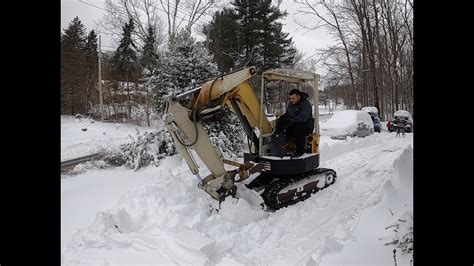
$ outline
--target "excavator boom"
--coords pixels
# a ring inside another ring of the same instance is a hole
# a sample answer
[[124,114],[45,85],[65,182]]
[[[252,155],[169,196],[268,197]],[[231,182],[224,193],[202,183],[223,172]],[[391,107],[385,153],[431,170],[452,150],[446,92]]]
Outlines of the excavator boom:
[[[255,67],[250,68],[220,76],[204,84],[199,91],[195,92],[187,108],[181,105],[176,97],[169,98],[163,119],[167,128],[170,132],[179,152],[183,157],[191,171],[199,181],[199,187],[216,199],[221,200],[231,193],[235,193],[234,179],[238,174],[240,182],[251,174],[250,173],[263,168],[261,164],[249,164],[234,171],[226,171],[224,167],[224,161],[217,147],[212,144],[201,123],[202,118],[220,109],[225,105],[235,112],[243,124],[249,137],[258,143],[253,128],[257,126],[260,119],[260,104],[247,81],[255,72]],[[203,179],[199,174],[199,167],[194,159],[192,151],[197,154],[211,173]],[[265,116],[265,122],[262,130],[264,134],[272,131],[271,125]]]

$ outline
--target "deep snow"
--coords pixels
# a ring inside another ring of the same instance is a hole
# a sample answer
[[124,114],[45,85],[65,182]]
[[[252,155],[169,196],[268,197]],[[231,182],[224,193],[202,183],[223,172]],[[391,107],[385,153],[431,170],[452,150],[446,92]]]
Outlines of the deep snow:
[[[321,137],[321,166],[335,169],[338,175],[336,183],[305,201],[273,213],[261,211],[252,192],[239,185],[238,199],[227,198],[217,213],[218,204],[196,186],[197,181],[178,154],[162,161],[159,167],[150,166],[135,172],[129,169],[119,168],[89,170],[81,174],[61,179],[61,258],[64,265],[90,264],[111,265],[161,264],[165,263],[202,265],[235,264],[343,264],[352,263],[394,265],[393,256],[394,245],[383,245],[399,236],[390,229],[384,229],[401,218],[408,220],[412,212],[412,158],[413,134],[407,134],[406,138],[395,137],[394,133],[383,132],[364,138],[350,138],[345,141]],[[62,142],[69,143],[82,131],[66,132],[78,122],[70,122],[70,126],[63,125]],[[403,254],[398,248],[397,265],[409,264],[411,254]],[[73,154],[74,145],[62,145],[62,150]],[[88,128],[96,127],[98,133],[102,131],[106,125],[95,123]],[[132,132],[124,125],[122,136],[126,136]],[[82,139],[82,143],[93,143],[93,139]]]
[[120,123],[110,123],[95,121],[91,119],[85,118],[78,119],[71,116],[61,116],[61,161],[62,161],[88,155],[98,152],[104,149],[110,149],[131,141],[130,136],[136,136],[137,130],[141,132],[156,130],[153,128]]

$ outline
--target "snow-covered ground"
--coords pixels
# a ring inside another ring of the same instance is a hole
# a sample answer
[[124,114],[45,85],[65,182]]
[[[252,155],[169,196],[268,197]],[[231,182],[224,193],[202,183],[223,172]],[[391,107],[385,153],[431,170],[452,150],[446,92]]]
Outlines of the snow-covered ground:
[[[146,264],[241,265],[307,264],[311,265],[350,264],[394,265],[394,246],[384,244],[402,238],[407,233],[411,222],[413,203],[412,193],[413,143],[413,134],[407,134],[405,138],[395,137],[395,133],[384,132],[364,138],[349,138],[344,141],[321,137],[321,167],[333,168],[337,172],[338,178],[335,184],[315,194],[307,200],[272,213],[263,211],[253,201],[252,192],[239,185],[238,199],[227,198],[221,205],[220,212],[215,211],[219,205],[197,186],[197,181],[179,155],[165,158],[158,167],[150,166],[135,172],[125,168],[93,169],[74,176],[61,179],[61,260],[64,265],[138,265]],[[135,132],[135,127],[122,125],[116,135],[106,132],[109,138],[94,142],[96,136],[90,135],[91,139],[77,139],[77,143],[88,143],[91,149],[96,144],[111,143],[115,145]],[[62,150],[75,155],[73,143],[80,128],[77,121],[62,124]],[[397,265],[408,265],[412,256],[397,249],[396,255]],[[99,139],[106,126],[97,122],[88,124],[88,133],[96,132]],[[395,223],[399,223],[398,232],[393,231]]]
[[108,123],[96,121],[86,118],[78,119],[71,116],[61,116],[61,161],[88,155],[99,152],[103,149],[109,149],[131,141],[130,136],[135,136],[137,131],[142,132],[154,130],[153,128],[144,127],[120,123]]

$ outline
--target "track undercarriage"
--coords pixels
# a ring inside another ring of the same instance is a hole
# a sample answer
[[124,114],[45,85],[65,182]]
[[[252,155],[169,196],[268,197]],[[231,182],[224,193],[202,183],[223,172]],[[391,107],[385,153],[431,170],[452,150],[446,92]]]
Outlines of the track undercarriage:
[[307,199],[313,194],[331,185],[335,182],[337,176],[335,170],[324,168],[318,168],[302,174],[275,177],[267,173],[263,173],[253,181],[246,186],[249,188],[259,192],[264,201],[265,205],[274,210],[276,210],[296,203]]

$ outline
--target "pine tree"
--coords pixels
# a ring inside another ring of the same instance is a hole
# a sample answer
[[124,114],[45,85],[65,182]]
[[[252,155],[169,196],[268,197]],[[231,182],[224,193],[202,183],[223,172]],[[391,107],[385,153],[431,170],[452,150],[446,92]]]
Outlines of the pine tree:
[[[212,62],[212,57],[205,47],[203,43],[196,43],[189,30],[183,29],[176,36],[173,44],[163,56],[160,61],[160,66],[150,81],[154,88],[155,110],[160,116],[163,114],[166,98],[171,95],[176,95],[194,88],[217,76],[218,76],[217,65]],[[234,157],[240,155],[243,147],[244,139],[243,131],[237,117],[228,110],[224,110],[219,116],[219,118],[211,123],[204,122],[203,126],[209,134],[210,141],[218,146],[225,155],[229,157]],[[187,106],[186,99],[182,99],[181,105]]]
[[144,85],[145,95],[144,108],[147,125],[150,126],[150,119],[152,104],[153,106],[151,96],[150,97],[149,81],[152,76],[154,70],[158,67],[158,63],[159,57],[156,50],[156,39],[155,32],[154,28],[149,25],[147,30],[147,34],[140,61],[140,65],[142,69],[141,77],[141,81]]
[[259,11],[259,1],[241,0],[236,0],[230,4],[234,7],[235,13],[235,19],[240,25],[238,33],[239,39],[239,43],[242,48],[242,60],[240,63],[239,67],[249,66],[253,65],[257,66],[258,70],[261,71],[261,49],[259,45],[262,41],[261,35],[263,30],[261,23],[257,18],[257,14]]
[[295,47],[291,37],[289,39],[289,33],[282,32],[282,24],[277,22],[275,25],[275,31],[274,29],[275,34],[276,44],[278,45],[278,49],[279,53],[278,54],[277,67],[288,68],[294,68],[294,63],[295,57],[297,50]]
[[175,36],[175,40],[162,57],[158,67],[150,81],[150,84],[153,88],[155,112],[160,115],[163,113],[165,100],[170,95],[176,95],[188,90],[205,82],[209,79],[218,75],[216,64],[212,62],[212,58],[202,43],[196,43],[189,30],[183,29]]
[[136,51],[137,48],[132,38],[132,34],[135,27],[132,19],[130,19],[129,22],[124,25],[123,29],[122,38],[113,58],[114,71],[114,75],[117,80],[126,81],[127,103],[127,112],[128,119],[131,119],[131,101],[130,82],[135,82],[137,84],[140,73],[140,69],[138,63]]
[[64,29],[64,33],[61,37],[61,45],[62,51],[67,52],[80,52],[85,46],[86,39],[85,34],[85,27],[77,16],[73,20],[69,25],[67,29]]
[[223,11],[215,13],[212,21],[203,27],[203,32],[207,37],[205,43],[209,50],[213,55],[213,60],[218,66],[219,71],[222,73],[228,72],[239,64],[240,51],[238,31],[239,31],[239,25],[235,19],[235,14],[233,9],[224,8]]
[[133,80],[137,78],[136,74],[138,69],[137,64],[137,56],[136,52],[137,48],[131,36],[135,28],[134,23],[132,19],[130,19],[129,22],[124,25],[123,29],[122,38],[113,58],[114,62],[114,67],[116,75],[120,76],[128,80]]
[[227,71],[233,68],[241,68],[246,66],[255,65],[260,72],[271,68],[284,67],[291,67],[295,52],[292,39],[288,38],[289,34],[282,32],[282,25],[278,20],[286,16],[287,12],[282,12],[275,6],[273,6],[271,0],[254,1],[242,0],[236,0],[232,3],[233,9],[225,9],[221,13],[217,13],[209,24],[205,26],[203,31],[207,36],[207,44],[215,59],[219,66],[219,71]]
[[140,62],[141,67],[150,71],[157,67],[159,57],[156,51],[156,36],[154,28],[149,25],[147,31],[148,33],[146,37]]
[[74,115],[78,113],[85,113],[86,109],[85,95],[82,68],[84,64],[84,56],[83,52],[86,42],[85,27],[77,16],[75,17],[61,36],[61,114],[67,114]]

